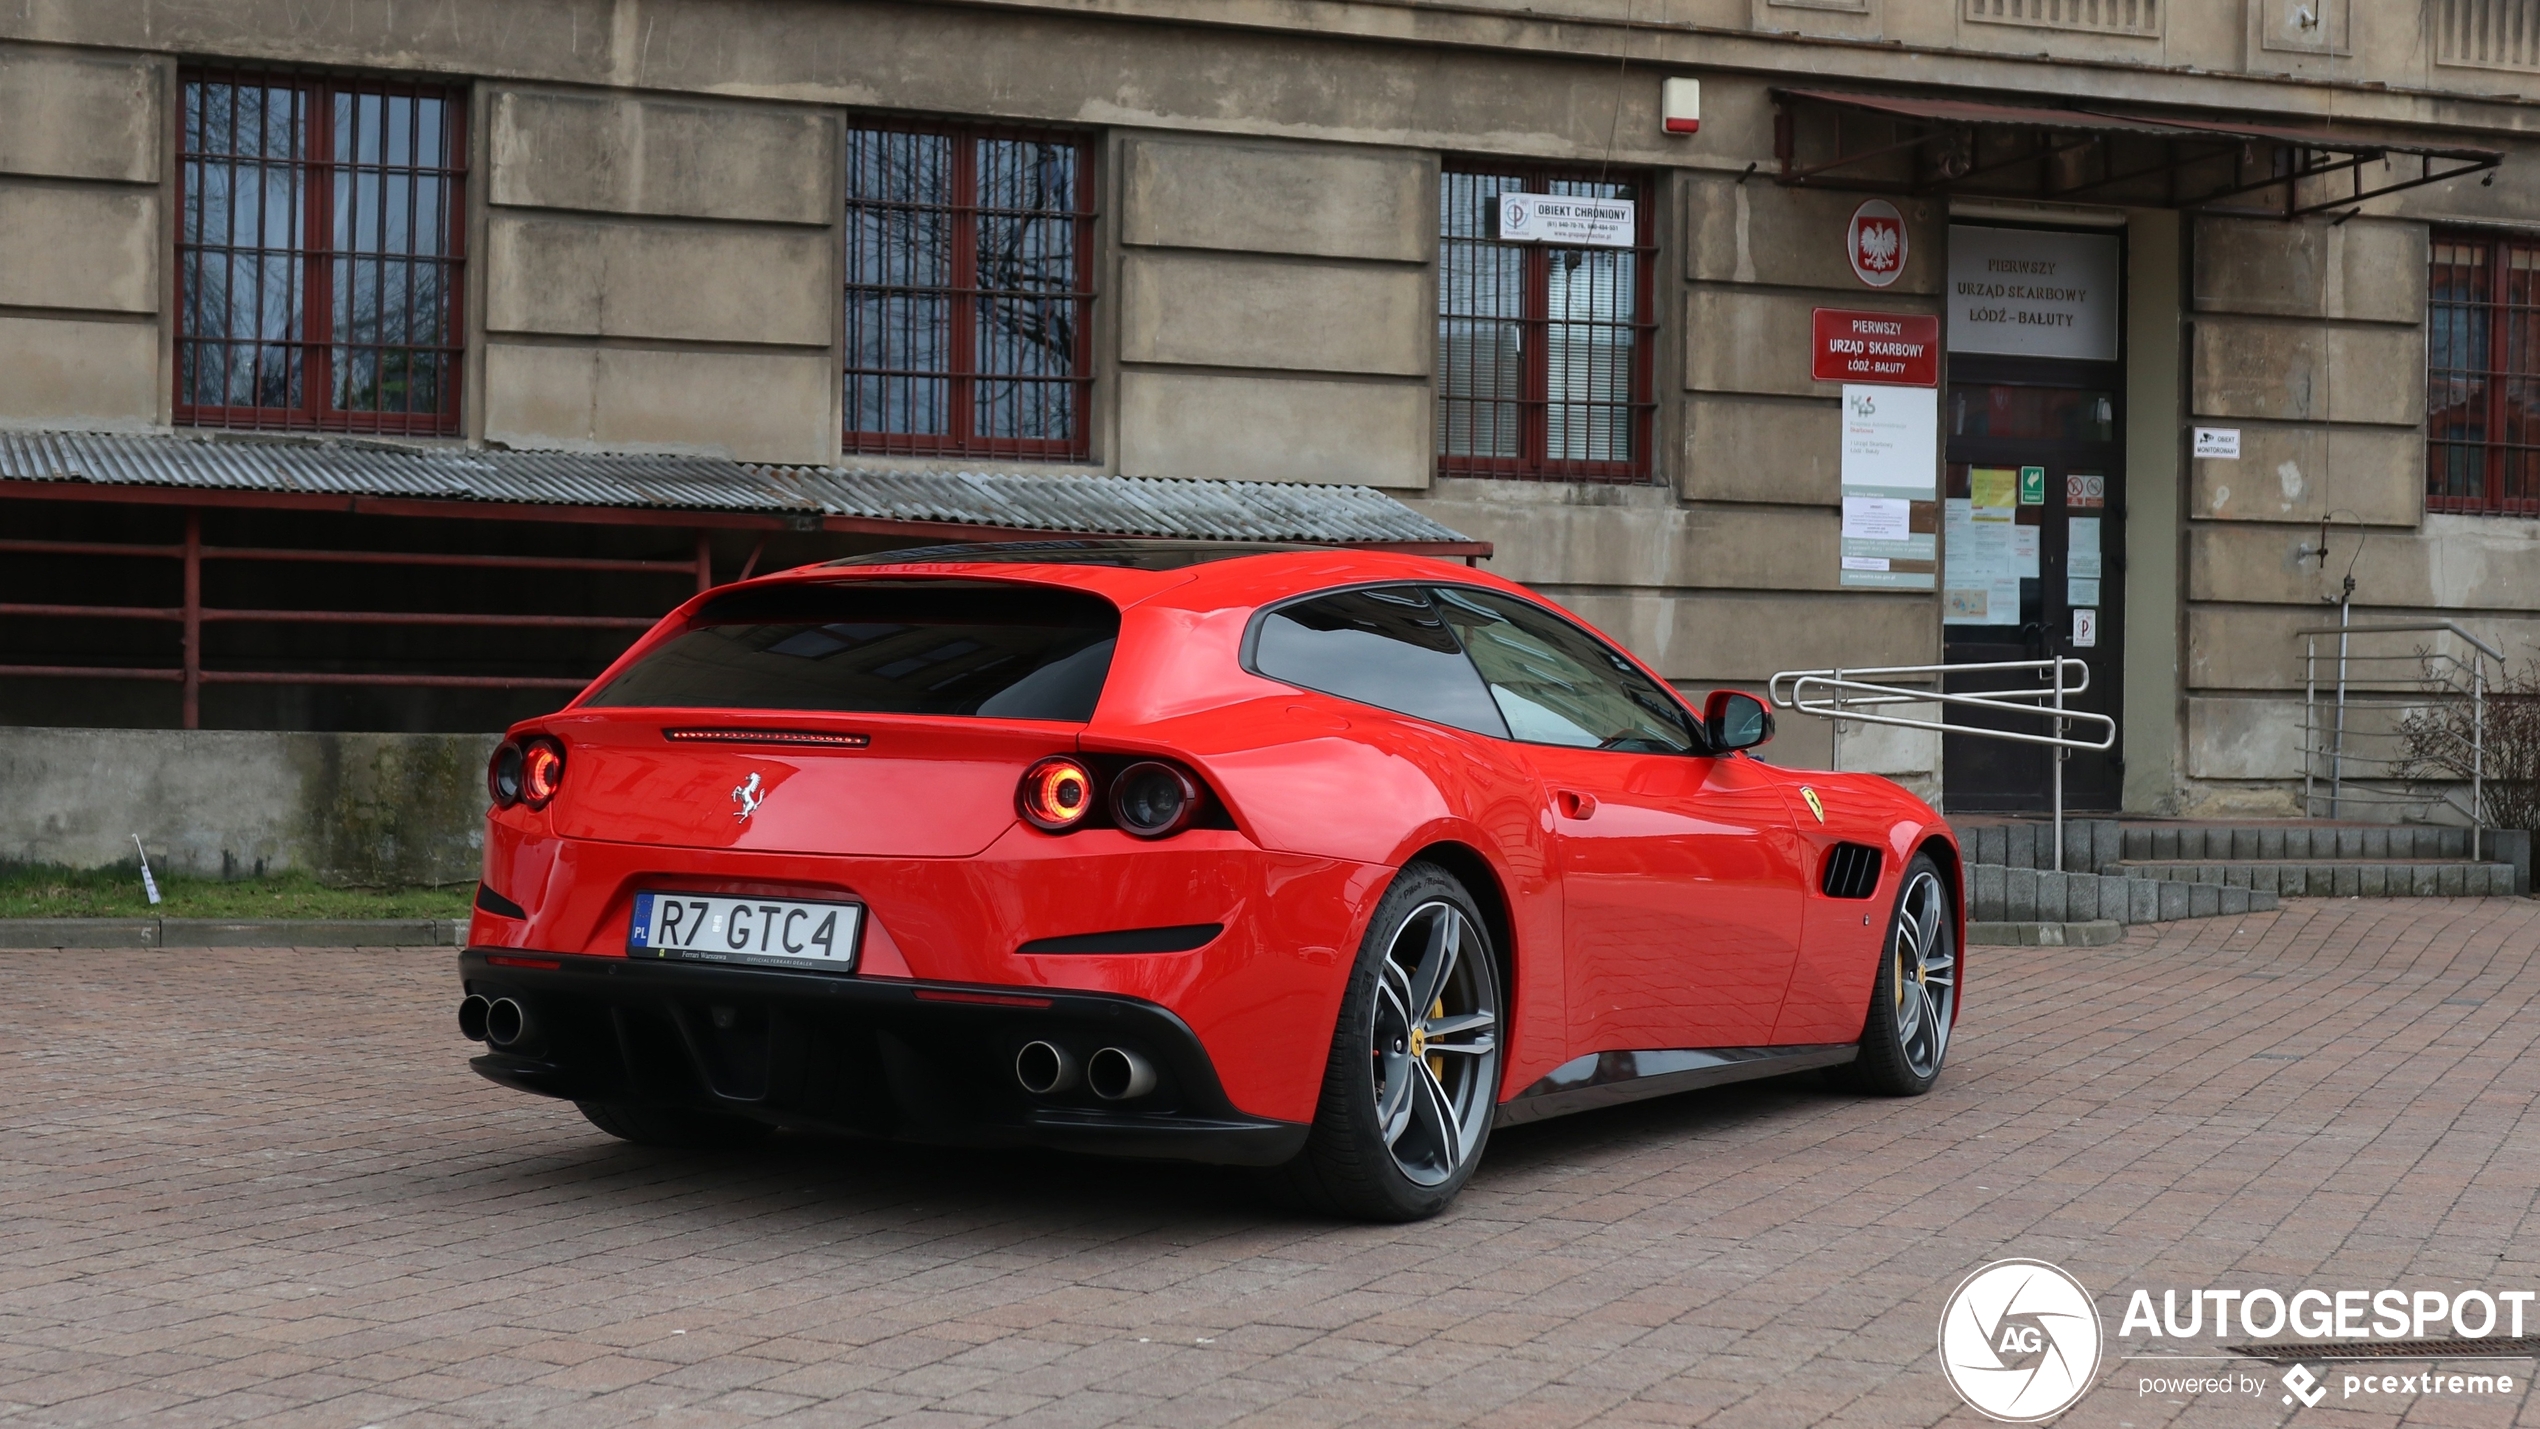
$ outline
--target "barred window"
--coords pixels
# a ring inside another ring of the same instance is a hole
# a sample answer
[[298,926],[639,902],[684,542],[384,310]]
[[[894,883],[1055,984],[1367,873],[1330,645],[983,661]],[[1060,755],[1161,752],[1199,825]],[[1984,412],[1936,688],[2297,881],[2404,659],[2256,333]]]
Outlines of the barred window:
[[[1438,352],[1438,469],[1441,475],[1637,483],[1649,479],[1649,422],[1654,408],[1649,363],[1651,218],[1645,182],[1505,166],[1446,172],[1442,177]],[[1499,238],[1498,217],[1503,192],[1636,201],[1637,230],[1630,248],[1563,248]]]
[[183,76],[175,414],[180,423],[230,427],[321,429],[443,435],[457,431],[462,349],[464,91],[438,85],[342,80],[310,75],[188,71]]
[[2540,242],[2509,240],[2492,235],[2436,232],[2431,247],[2428,336],[2428,509],[2438,511],[2540,515]]
[[854,128],[848,137],[845,446],[851,452],[1081,459],[1089,454],[1083,403],[1091,368],[1089,308],[1092,297],[1091,148],[1082,136],[964,127]]

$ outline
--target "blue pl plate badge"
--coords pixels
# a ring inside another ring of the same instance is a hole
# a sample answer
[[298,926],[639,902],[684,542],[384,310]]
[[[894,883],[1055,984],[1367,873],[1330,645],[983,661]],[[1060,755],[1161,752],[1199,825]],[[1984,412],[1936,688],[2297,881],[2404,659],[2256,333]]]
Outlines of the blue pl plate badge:
[[648,947],[648,935],[652,920],[653,903],[655,895],[650,893],[638,893],[635,898],[631,932],[629,942],[632,947]]

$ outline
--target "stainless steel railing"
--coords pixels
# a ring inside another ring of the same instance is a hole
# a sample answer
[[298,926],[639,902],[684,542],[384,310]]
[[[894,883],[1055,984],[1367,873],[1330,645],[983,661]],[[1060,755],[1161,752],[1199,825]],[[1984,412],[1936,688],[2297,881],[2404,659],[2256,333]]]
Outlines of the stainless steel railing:
[[[2450,621],[2313,626],[2293,632],[2304,640],[2305,695],[2301,745],[2304,812],[2320,817],[2324,782],[2326,818],[2339,818],[2351,807],[2400,808],[2424,819],[2439,805],[2465,814],[2471,828],[2471,858],[2480,858],[2484,819],[2486,706],[2491,664],[2502,674],[2503,652]],[[2392,635],[2450,637],[2458,647],[2418,639],[2401,651],[2378,638]],[[2468,803],[2458,800],[2458,771],[2467,766]],[[2323,656],[2321,644],[2334,636],[2334,656]],[[2326,696],[2321,689],[2325,664],[2332,679]]]
[[[1846,720],[2051,747],[2055,869],[2063,869],[2063,765],[2073,750],[2105,751],[2114,745],[2117,724],[2111,716],[2066,708],[2066,697],[2089,689],[2089,666],[2076,657],[2037,660],[1792,671],[1774,673],[1767,686],[1772,701],[1779,707],[1836,721],[1836,763],[1839,768],[1841,722]],[[1953,675],[2033,673],[2042,682],[2035,687],[1951,693],[1942,686]],[[1949,723],[1950,707],[1980,709],[1999,715],[2038,719],[2046,728],[2036,732]],[[1938,718],[1880,712],[1901,705],[1940,706]],[[2096,728],[2097,738],[2082,737],[2080,731]],[[1896,681],[1929,681],[1926,687]]]

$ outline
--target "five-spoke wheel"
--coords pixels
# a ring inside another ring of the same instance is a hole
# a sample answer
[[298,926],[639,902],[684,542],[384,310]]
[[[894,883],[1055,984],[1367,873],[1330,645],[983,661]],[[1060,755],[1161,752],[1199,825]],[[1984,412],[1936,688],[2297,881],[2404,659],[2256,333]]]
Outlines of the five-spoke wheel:
[[1958,1007],[1959,965],[1954,907],[1937,865],[1928,855],[1917,854],[1905,870],[1865,1022],[1858,1059],[1842,1077],[1863,1090],[1892,1095],[1918,1095],[1931,1089],[1943,1064]]
[[1288,1169],[1291,1182],[1308,1201],[1332,1213],[1372,1219],[1407,1220],[1433,1215],[1451,1201],[1479,1160],[1495,1114],[1500,1070],[1501,976],[1489,925],[1465,886],[1438,866],[1417,863],[1402,870],[1374,913],[1347,989],[1314,1125],[1304,1152]]
[[1419,905],[1399,925],[1379,971],[1369,1030],[1376,1114],[1381,1135],[1396,1168],[1413,1183],[1425,1187],[1443,1184],[1465,1165],[1492,1115],[1498,1062],[1495,988],[1480,930],[1453,902],[1441,897]]

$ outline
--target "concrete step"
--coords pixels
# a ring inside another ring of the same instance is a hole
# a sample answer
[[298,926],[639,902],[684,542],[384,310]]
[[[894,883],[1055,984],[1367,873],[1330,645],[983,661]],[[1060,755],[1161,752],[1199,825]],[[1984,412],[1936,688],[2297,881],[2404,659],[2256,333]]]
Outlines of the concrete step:
[[2290,897],[2510,896],[2516,891],[2516,868],[2510,863],[2476,863],[2461,859],[2248,860],[2128,861],[2111,866],[2108,872],[2136,878],[2234,888]]
[[[2399,863],[2430,860],[2469,863],[2506,862],[2517,866],[2517,889],[2528,890],[2530,835],[2516,830],[2488,830],[2479,857],[2472,859],[2468,828],[2424,825],[2368,825],[2287,820],[2273,823],[2148,822],[2096,817],[2067,819],[2064,829],[2064,871],[2117,871],[2121,865],[2306,862]],[[1971,863],[2052,870],[2056,865],[2052,825],[2044,821],[1969,818],[1952,821]]]
[[1980,863],[1969,866],[1971,921],[2024,923],[2112,921],[2135,924],[2271,910],[2278,906],[2276,894],[2246,886],[2010,867]]
[[2470,855],[2469,829],[2423,825],[2287,824],[2263,825],[2121,824],[2120,860],[2153,862],[2331,860],[2395,861],[2444,859],[2465,861]]

